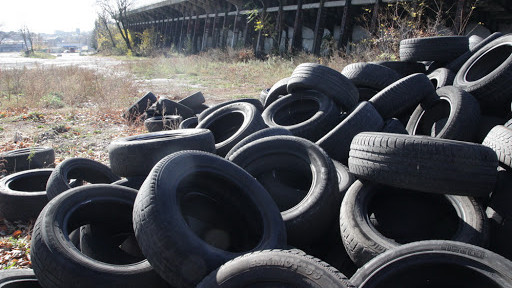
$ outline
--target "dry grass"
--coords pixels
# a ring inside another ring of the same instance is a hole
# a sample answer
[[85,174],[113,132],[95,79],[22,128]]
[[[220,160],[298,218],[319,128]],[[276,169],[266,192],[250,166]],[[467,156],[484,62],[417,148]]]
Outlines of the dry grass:
[[32,109],[44,108],[83,107],[108,107],[113,109],[124,108],[132,102],[134,95],[138,95],[138,88],[134,80],[124,76],[106,75],[90,69],[73,66],[60,67],[50,66],[37,66],[33,68],[0,69],[0,109],[28,107]]

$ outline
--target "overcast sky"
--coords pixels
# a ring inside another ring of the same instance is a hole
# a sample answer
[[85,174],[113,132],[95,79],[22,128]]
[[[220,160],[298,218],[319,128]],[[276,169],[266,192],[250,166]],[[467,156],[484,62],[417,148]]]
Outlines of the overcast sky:
[[[17,31],[26,25],[31,32],[40,33],[52,33],[56,30],[60,30],[68,32],[75,31],[78,27],[83,31],[89,31],[93,29],[96,16],[96,0],[0,0],[0,31]],[[147,3],[159,2],[156,0],[136,0],[134,4],[138,6]]]

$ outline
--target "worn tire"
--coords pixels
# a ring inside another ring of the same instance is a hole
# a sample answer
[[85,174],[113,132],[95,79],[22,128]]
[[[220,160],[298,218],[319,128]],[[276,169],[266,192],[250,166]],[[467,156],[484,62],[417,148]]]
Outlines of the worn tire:
[[246,98],[244,99],[239,99],[227,101],[218,104],[210,107],[206,109],[199,114],[197,116],[199,122],[200,122],[212,113],[217,110],[225,106],[236,103],[249,103],[253,105],[257,108],[258,111],[262,112],[264,109],[263,105],[258,99],[250,98]]
[[168,115],[179,115],[183,117],[185,119],[190,117],[194,117],[195,115],[194,111],[190,108],[184,105],[166,98],[161,98],[157,101],[156,106],[156,108],[163,116]]
[[339,72],[329,67],[314,63],[302,63],[296,67],[288,81],[287,89],[290,94],[302,90],[316,90],[332,98],[339,107],[344,111],[350,111],[357,105],[359,97],[357,89],[352,82]]
[[289,77],[282,79],[278,81],[271,87],[265,100],[263,103],[265,109],[279,98],[279,96],[286,95],[288,94],[287,90],[288,80],[289,82]]
[[472,40],[470,36],[469,40],[469,51],[460,56],[446,65],[446,68],[452,71],[456,74],[466,62],[473,54],[492,41],[504,35],[500,32],[495,32],[484,39],[473,45],[472,46],[471,40]]
[[180,124],[181,124],[183,117],[179,115],[166,115],[164,116],[157,116],[149,118],[144,121],[144,125],[146,128],[148,132],[156,132],[166,130],[173,130],[178,129]]
[[229,159],[231,155],[244,146],[256,140],[257,140],[268,137],[275,136],[288,136],[292,135],[290,131],[288,129],[277,127],[269,127],[255,132],[244,138],[240,141],[226,154],[225,159]]
[[46,184],[54,169],[47,168],[45,169],[36,169],[28,170],[12,174],[0,179],[0,217],[13,221],[16,220],[26,220],[36,219],[41,211],[48,202],[46,190]]
[[137,190],[115,185],[103,184],[93,184],[85,186],[74,188],[58,196],[48,203],[39,216],[34,226],[31,243],[31,258],[34,271],[43,287],[59,287],[63,288],[84,287],[169,287],[154,271],[148,261],[144,260],[136,263],[117,265],[100,262],[82,254],[69,239],[68,233],[87,223],[101,223],[114,226],[131,213]]
[[406,129],[410,135],[426,135],[438,138],[466,141],[474,141],[481,118],[480,111],[480,107],[477,100],[470,94],[460,89],[453,86],[446,86],[435,90],[438,97],[436,100],[426,104],[420,104],[412,114],[407,124]]
[[454,81],[454,85],[470,93],[479,100],[481,106],[483,111],[495,116],[507,115],[510,111],[510,103],[512,99],[512,85],[510,85],[512,78],[512,35],[505,35],[489,43],[476,52],[466,62],[457,73]]
[[512,129],[501,125],[498,125],[491,129],[484,140],[482,144],[491,148],[496,154],[498,158],[499,162],[505,165],[510,168],[512,168]]
[[477,196],[488,197],[494,186],[496,179],[498,162],[496,155],[492,149],[479,144],[422,136],[418,136],[373,132],[365,132],[357,135],[352,141],[349,162],[349,170],[358,177],[390,186],[424,192],[471,196]]
[[402,61],[379,61],[375,62],[370,62],[387,67],[394,70],[395,71],[403,77],[410,76],[408,75],[419,73],[426,73],[426,68],[424,64],[416,62]]
[[416,242],[404,245],[380,255],[358,270],[350,279],[355,286],[360,288],[383,287],[465,287],[469,288],[490,287],[499,287],[508,288],[512,287],[512,262],[492,252],[474,245],[454,241],[431,240]]
[[282,248],[286,243],[286,234],[284,224],[278,209],[266,191],[252,176],[236,165],[216,155],[198,151],[183,151],[168,156],[161,160],[153,169],[137,195],[133,212],[133,219],[135,234],[141,249],[156,271],[174,287],[192,287],[198,283],[208,274],[229,260],[251,251],[276,248]]
[[180,129],[175,130],[156,132],[120,138],[112,141],[108,147],[110,163],[112,171],[117,175],[126,177],[139,176],[147,176],[155,164],[167,155],[184,150],[197,150],[215,153],[215,141],[212,133],[206,129]]
[[452,85],[455,77],[455,73],[450,70],[446,68],[438,68],[432,72],[427,75],[428,78],[431,82],[435,89],[438,89],[445,86],[449,86]]
[[408,132],[403,124],[399,119],[395,118],[391,118],[391,119],[386,120],[383,127],[381,132],[388,133],[403,134],[407,136]]
[[48,147],[32,147],[28,148],[25,148],[8,151],[0,153],[0,171],[5,170],[5,172],[10,173],[22,171],[30,169],[46,168],[52,166],[55,160],[55,153],[53,149]]
[[361,102],[344,120],[324,136],[315,143],[321,147],[327,152],[330,157],[346,165],[349,156],[350,144],[354,136],[363,131],[380,131],[384,124],[383,119],[370,102]]
[[328,264],[299,250],[264,250],[242,255],[226,263],[203,279],[197,288],[224,287],[250,287],[254,286],[267,287],[300,287],[323,288],[328,287],[345,288],[354,287],[347,278],[347,277]]
[[122,117],[131,122],[135,121],[138,118],[142,115],[151,107],[153,103],[157,102],[157,98],[152,92],[148,92],[145,96],[142,97],[133,105],[122,114]]
[[369,100],[382,117],[384,119],[396,117],[412,109],[425,99],[428,99],[435,95],[435,90],[426,75],[417,73],[403,78],[393,83],[379,92]]
[[209,129],[214,136],[216,153],[223,157],[228,153],[231,148],[244,138],[255,132],[268,127],[265,123],[259,110],[253,105],[249,103],[239,102],[224,106],[214,111],[198,123],[197,128]]
[[120,180],[119,176],[115,175],[109,167],[99,162],[90,159],[82,158],[68,158],[59,164],[53,171],[50,176],[46,185],[46,190],[49,201],[63,192],[72,188],[70,184],[69,185],[71,179],[75,179],[84,180],[90,183],[106,183],[108,184]]
[[186,106],[194,111],[196,108],[201,106],[205,101],[204,94],[203,96],[202,92],[197,92],[195,93],[190,95],[178,101],[178,103],[182,104],[182,105]]
[[[408,191],[374,184],[367,182],[356,181],[347,192],[341,206],[339,220],[343,243],[351,259],[360,267],[378,255],[404,244],[416,241],[425,240],[443,239],[463,242],[481,246],[486,245],[489,235],[487,220],[483,208],[473,199],[463,196],[432,194]],[[373,220],[379,225],[373,225]]]
[[[338,191],[338,179],[334,164],[325,152],[316,144],[308,140],[294,136],[273,136],[254,141],[236,151],[229,159],[257,179],[269,173],[279,182],[290,188],[291,196],[297,201],[284,205],[286,210],[282,210],[281,214],[286,226],[289,244],[299,247],[309,244],[323,235],[329,227],[337,213],[342,196]],[[276,202],[277,198],[287,199],[282,196],[283,190],[278,186],[266,186],[267,191]],[[307,192],[301,197],[294,197],[302,191]],[[280,202],[278,206],[284,206]]]
[[305,138],[311,141],[317,141],[339,123],[338,120],[339,110],[331,98],[323,94],[313,90],[304,90],[306,91],[295,92],[286,97],[279,99],[266,108],[262,114],[262,118],[269,127],[275,127],[284,128],[290,131],[293,135]]
[[397,81],[401,78],[399,74],[392,69],[385,66],[380,65],[371,63],[363,62],[359,62],[350,64],[344,67],[341,73],[349,79],[357,87],[366,87],[374,89],[379,91]]
[[465,36],[434,36],[436,37],[413,38],[400,41],[400,60],[405,61],[435,61],[443,63],[449,62],[455,59],[465,53],[469,50],[469,39]]

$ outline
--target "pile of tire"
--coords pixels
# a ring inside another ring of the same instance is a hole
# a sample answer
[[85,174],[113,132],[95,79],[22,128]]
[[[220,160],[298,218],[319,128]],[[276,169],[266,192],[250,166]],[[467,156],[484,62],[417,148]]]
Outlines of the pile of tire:
[[[469,42],[467,37],[451,36],[402,40],[400,47],[401,61],[355,63],[338,70],[312,63],[300,64],[289,77],[262,91],[259,99],[239,99],[212,106],[183,119],[180,129],[148,133],[114,140],[109,147],[110,167],[87,159],[68,159],[47,172],[35,191],[45,186],[46,203],[34,209],[38,215],[32,236],[31,256],[34,272],[0,272],[8,278],[48,287],[286,287],[512,287],[511,210],[512,128],[511,124],[512,78],[512,35],[493,34],[479,43]],[[5,181],[0,182],[0,192],[25,188]]]

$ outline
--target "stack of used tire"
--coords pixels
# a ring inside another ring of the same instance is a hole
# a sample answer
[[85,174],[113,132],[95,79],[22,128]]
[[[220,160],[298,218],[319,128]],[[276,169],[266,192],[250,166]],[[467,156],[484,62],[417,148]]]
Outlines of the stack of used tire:
[[181,129],[148,133],[114,140],[109,147],[110,167],[77,158],[64,161],[51,172],[46,185],[46,194],[51,200],[38,215],[32,238],[31,257],[35,275],[20,275],[19,281],[37,281],[43,287],[241,287],[249,286],[334,287],[512,287],[511,210],[512,128],[511,124],[512,78],[512,35],[494,34],[478,43],[469,43],[467,37],[435,37],[402,40],[400,48],[401,61],[351,64],[338,71],[322,65],[307,63],[299,65],[292,74],[261,93],[260,99],[239,99],[215,105],[183,120]]

